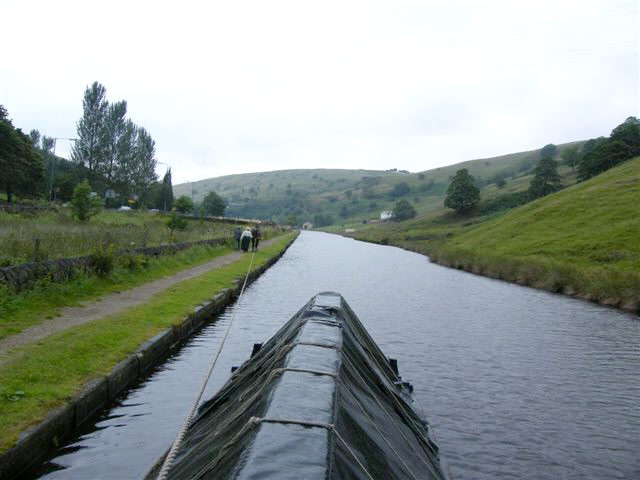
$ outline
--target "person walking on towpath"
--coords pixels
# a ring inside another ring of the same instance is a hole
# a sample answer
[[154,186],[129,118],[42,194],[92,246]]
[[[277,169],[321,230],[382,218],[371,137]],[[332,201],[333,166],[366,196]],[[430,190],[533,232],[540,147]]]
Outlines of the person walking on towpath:
[[251,243],[252,247],[252,251],[257,251],[258,249],[259,242],[261,238],[261,232],[258,226],[257,225],[251,230],[252,236]]
[[241,244],[241,248],[244,252],[248,252],[250,242],[252,238],[251,228],[247,226],[241,236],[240,242]]
[[236,227],[234,231],[234,236],[236,244],[236,248],[239,249],[240,249],[240,241],[242,233],[242,229],[240,227]]

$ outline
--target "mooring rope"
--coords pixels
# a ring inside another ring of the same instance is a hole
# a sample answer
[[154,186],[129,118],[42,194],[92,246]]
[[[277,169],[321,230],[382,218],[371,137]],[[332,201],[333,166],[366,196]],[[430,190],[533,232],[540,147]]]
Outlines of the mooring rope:
[[229,332],[234,320],[251,271],[255,255],[255,249],[251,257],[251,261],[248,269],[239,295],[235,305],[233,313],[222,340],[211,365],[205,377],[199,392],[175,439],[158,475],[158,480],[166,480],[175,459],[177,453],[182,444],[185,435],[191,423],[211,375],[214,369],[226,340]]

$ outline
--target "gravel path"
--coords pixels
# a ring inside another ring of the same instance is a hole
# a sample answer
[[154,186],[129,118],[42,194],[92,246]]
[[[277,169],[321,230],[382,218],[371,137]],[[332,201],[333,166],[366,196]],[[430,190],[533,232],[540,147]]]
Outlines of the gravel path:
[[[238,260],[244,254],[241,252],[233,252],[192,268],[181,271],[176,274],[156,280],[122,292],[106,295],[95,301],[80,306],[63,308],[59,316],[28,328],[19,333],[0,340],[0,366],[6,359],[5,357],[9,350],[27,343],[37,341],[57,332],[107,316],[119,313],[129,308],[140,305],[150,300],[152,296],[170,287],[179,282],[190,279]],[[262,246],[267,246],[273,243],[275,239],[262,242]]]

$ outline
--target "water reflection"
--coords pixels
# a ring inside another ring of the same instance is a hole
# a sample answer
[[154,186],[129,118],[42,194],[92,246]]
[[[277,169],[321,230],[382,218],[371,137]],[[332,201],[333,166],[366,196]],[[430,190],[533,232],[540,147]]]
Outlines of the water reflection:
[[[584,302],[432,265],[426,257],[395,248],[368,244],[321,233],[304,232],[284,257],[245,292],[234,324],[205,396],[211,396],[225,382],[231,368],[248,358],[253,343],[266,340],[312,296],[325,289],[342,293],[385,353],[399,359],[401,374],[415,384],[415,396],[434,428],[443,453],[456,479],[522,478],[638,478],[640,474],[640,386],[640,323],[636,317]],[[126,397],[91,428],[60,452],[48,467],[63,468],[43,474],[43,478],[111,479],[140,478],[170,443],[188,409],[230,318],[230,309]]]

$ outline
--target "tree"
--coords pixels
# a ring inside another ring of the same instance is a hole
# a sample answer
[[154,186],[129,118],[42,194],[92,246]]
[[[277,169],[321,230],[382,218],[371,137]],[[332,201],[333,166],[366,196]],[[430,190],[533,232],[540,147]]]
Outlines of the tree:
[[145,129],[140,127],[137,130],[136,140],[133,153],[134,163],[133,178],[135,190],[143,204],[145,202],[147,190],[151,184],[157,180],[157,176],[155,172],[156,165],[155,152],[155,142],[150,135]]
[[223,216],[226,206],[225,202],[216,192],[212,191],[207,194],[202,202],[201,206],[203,211],[206,215],[217,216]]
[[393,189],[390,193],[391,198],[397,198],[405,195],[409,193],[411,189],[410,188],[406,182],[401,182],[397,184],[396,184]]
[[557,153],[557,146],[553,144],[547,144],[541,149],[540,154],[541,158],[550,157],[554,157]]
[[40,132],[36,129],[32,129],[29,133],[29,136],[31,140],[32,144],[34,148],[40,148],[40,144],[41,136]]
[[179,212],[184,214],[188,213],[192,211],[194,207],[192,199],[186,195],[182,195],[174,202],[174,206],[175,210]]
[[543,157],[534,170],[534,177],[531,181],[528,191],[530,199],[535,199],[552,193],[562,188],[561,179],[557,171],[557,162],[549,157]]
[[619,141],[629,147],[631,158],[640,155],[640,121],[635,117],[628,117],[623,123],[619,125],[611,132],[610,139],[613,142]]
[[462,169],[457,171],[447,190],[444,205],[449,208],[455,210],[458,214],[466,212],[473,208],[480,201],[479,189],[476,187],[473,176],[469,174],[467,169]]
[[31,138],[18,129],[14,128],[4,107],[0,104],[0,189],[6,193],[8,202],[12,202],[14,194],[25,196],[37,196],[39,188],[42,184],[44,173],[43,161],[41,155],[33,145]]
[[397,202],[393,210],[394,218],[396,220],[401,221],[409,219],[415,217],[417,213],[415,209],[408,201],[403,199]]
[[579,161],[580,156],[577,147],[570,147],[563,150],[561,154],[561,157],[565,164],[569,166],[574,170]]
[[171,169],[169,168],[165,174],[162,181],[161,198],[161,205],[158,207],[163,209],[163,211],[171,211],[173,204],[173,193],[172,184]]
[[338,215],[344,218],[348,217],[349,216],[349,212],[346,204],[343,204]]
[[127,150],[123,151],[121,145],[123,138],[127,133],[126,128],[126,121],[127,105],[126,101],[120,101],[108,106],[105,118],[103,131],[105,146],[105,162],[99,167],[106,179],[108,187],[113,187],[113,182],[116,171],[119,165],[122,161],[121,156],[129,154]]
[[132,120],[128,119],[124,123],[123,130],[118,139],[116,147],[117,149],[117,162],[113,179],[115,186],[123,197],[128,198],[135,191],[134,182],[134,174],[136,167],[135,150],[135,146],[137,142],[138,128]]
[[583,149],[585,153],[582,159],[578,165],[578,179],[584,180],[596,175],[640,154],[640,121],[635,117],[629,117],[612,131],[610,137],[607,139],[602,138],[586,142]]
[[99,212],[102,205],[100,198],[96,196],[92,196],[91,186],[86,179],[74,188],[73,195],[71,202],[71,207],[74,217],[83,223]]
[[90,182],[94,181],[95,173],[105,162],[105,124],[108,108],[108,103],[106,99],[106,88],[97,82],[95,82],[90,86],[85,89],[83,101],[83,116],[77,123],[77,139],[71,151],[71,159],[75,162],[83,165],[88,169]]
[[621,141],[606,141],[600,143],[595,149],[585,155],[578,166],[578,176],[579,180],[585,180],[605,171],[633,157],[633,152],[632,147]]
[[291,214],[287,216],[285,220],[285,224],[291,226],[295,226],[298,224],[298,220],[296,216],[296,215]]

